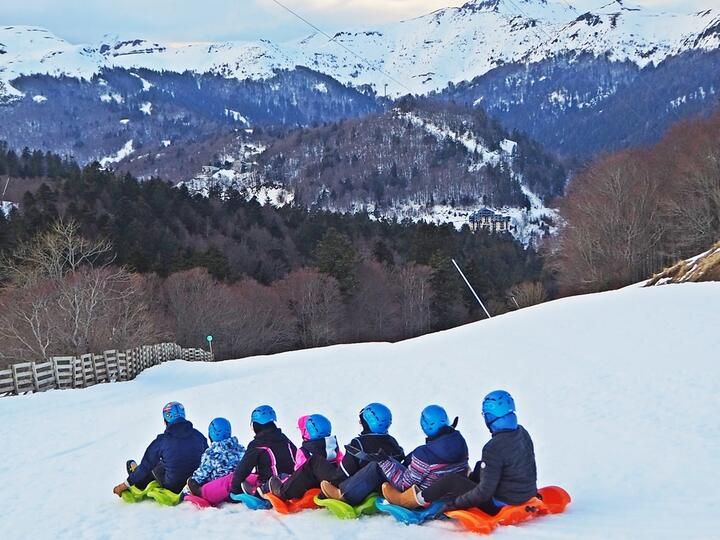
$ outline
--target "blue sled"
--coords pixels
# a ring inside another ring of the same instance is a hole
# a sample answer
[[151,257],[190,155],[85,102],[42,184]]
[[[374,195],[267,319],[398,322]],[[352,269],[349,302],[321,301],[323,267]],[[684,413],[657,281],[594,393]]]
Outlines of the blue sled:
[[413,510],[391,504],[382,498],[378,498],[375,504],[379,511],[389,514],[399,521],[407,525],[419,525],[428,520],[434,519],[442,515],[444,505],[441,501],[436,501],[426,508],[418,510]]
[[252,510],[267,510],[273,507],[272,506],[271,503],[267,500],[243,493],[239,494],[231,494],[230,497],[232,501],[244,504],[247,507]]

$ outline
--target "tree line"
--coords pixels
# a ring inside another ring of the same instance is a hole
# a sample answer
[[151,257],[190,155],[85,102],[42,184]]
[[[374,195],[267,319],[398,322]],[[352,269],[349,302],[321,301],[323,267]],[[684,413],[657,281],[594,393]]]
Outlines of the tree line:
[[547,254],[561,290],[565,293],[589,292],[615,288],[642,280],[679,259],[699,255],[720,238],[720,111],[708,118],[681,122],[675,126],[654,146],[623,151],[605,156],[592,163],[571,181],[566,195],[560,203],[564,224],[556,241],[550,244]]
[[[484,316],[449,262],[452,256],[460,262],[474,286],[496,313],[517,307],[507,296],[512,287],[521,302],[537,302],[538,295],[527,294],[541,277],[542,263],[535,251],[525,249],[510,237],[419,223],[375,220],[363,215],[341,214],[292,207],[275,208],[248,201],[235,191],[210,197],[194,196],[157,178],[142,183],[128,175],[120,176],[93,165],[82,168],[68,165],[59,172],[44,168],[42,178],[17,178],[12,182],[34,186],[19,199],[19,207],[7,217],[0,215],[0,248],[2,277],[0,350],[5,362],[143,344],[149,340],[170,339],[184,346],[201,346],[209,333],[216,338],[218,357],[227,358],[345,342],[397,340],[475,320]],[[48,272],[28,272],[36,258],[57,260]],[[90,252],[79,265],[67,263],[88,248]],[[0,150],[0,164],[10,151]]]

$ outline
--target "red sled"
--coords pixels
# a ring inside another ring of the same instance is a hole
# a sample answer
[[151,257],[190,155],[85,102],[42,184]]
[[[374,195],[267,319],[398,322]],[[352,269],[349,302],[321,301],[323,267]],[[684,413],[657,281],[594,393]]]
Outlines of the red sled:
[[203,498],[192,494],[187,494],[183,497],[183,501],[191,503],[198,508],[205,509],[203,508],[208,508],[212,506],[210,502]]
[[534,497],[521,505],[503,507],[496,516],[491,516],[476,508],[464,510],[455,510],[446,512],[447,516],[458,521],[467,530],[482,534],[489,534],[499,525],[515,525],[544,515],[562,513],[571,501],[571,497],[563,488],[556,486],[550,486],[539,489],[539,497]]
[[298,512],[302,510],[318,508],[313,499],[320,494],[321,490],[318,488],[308,490],[301,498],[287,501],[283,500],[276,496],[270,493],[263,494],[263,498],[270,502],[275,510],[282,514],[289,514]]

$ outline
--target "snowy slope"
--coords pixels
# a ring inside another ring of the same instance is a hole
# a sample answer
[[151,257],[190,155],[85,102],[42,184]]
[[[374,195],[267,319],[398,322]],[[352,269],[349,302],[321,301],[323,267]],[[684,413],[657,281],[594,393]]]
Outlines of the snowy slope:
[[[528,60],[537,61],[563,54],[607,55],[614,60],[629,60],[641,66],[658,62],[671,55],[690,50],[710,50],[720,48],[720,12],[716,8],[688,14],[663,13],[611,0],[591,12],[581,13],[564,0],[472,0],[461,7],[442,9],[424,16],[372,29],[355,29],[337,33],[331,40],[320,34],[313,34],[302,40],[279,44],[264,40],[253,42],[187,43],[164,43],[143,39],[106,39],[102,44],[73,45],[41,28],[17,26],[0,28],[0,97],[14,98],[20,93],[9,84],[17,76],[40,73],[88,78],[104,67],[145,68],[156,70],[210,72],[238,78],[267,78],[277,69],[291,69],[298,65],[306,66],[353,85],[369,84],[382,94],[387,83],[389,94],[424,93],[444,88],[448,83],[472,79],[506,63]],[[363,57],[366,62],[344,49],[343,45]]]
[[397,344],[364,344],[326,348],[216,364],[169,363],[146,371],[135,381],[74,390],[0,399],[0,436],[3,446],[0,480],[6,491],[3,500],[3,538],[190,538],[395,538],[399,539],[478,538],[469,534],[460,536],[452,522],[435,522],[422,527],[404,527],[383,516],[342,523],[320,511],[287,516],[249,511],[238,505],[200,512],[188,507],[164,508],[152,504],[124,505],[110,491],[123,477],[125,458],[139,458],[145,444],[162,428],[160,407],[172,398],[184,401],[190,418],[203,430],[214,415],[227,415],[242,441],[250,437],[248,414],[257,403],[270,402],[276,407],[283,427],[295,438],[294,419],[304,413],[320,411],[330,416],[341,439],[346,441],[358,430],[357,411],[370,400],[386,401],[396,413],[393,431],[407,450],[421,442],[417,413],[428,402],[439,402],[461,418],[460,428],[469,440],[473,460],[489,437],[480,417],[480,401],[485,392],[504,386],[515,394],[520,419],[534,437],[541,484],[559,483],[569,489],[575,500],[567,513],[494,533],[495,538],[682,539],[718,538],[714,496],[720,459],[720,426],[717,421],[720,335],[720,284],[706,283],[650,288],[635,288],[561,300],[453,330]]

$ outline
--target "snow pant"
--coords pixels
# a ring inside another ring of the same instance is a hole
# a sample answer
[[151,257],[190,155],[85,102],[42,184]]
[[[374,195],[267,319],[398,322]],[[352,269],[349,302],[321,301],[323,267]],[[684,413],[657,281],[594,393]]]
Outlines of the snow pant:
[[337,479],[338,475],[338,467],[334,462],[330,462],[322,456],[313,456],[301,466],[301,467],[285,480],[280,490],[279,495],[281,499],[288,500],[302,497],[308,490],[319,487],[321,481],[325,480],[332,481]]
[[[201,485],[201,496],[211,504],[216,505],[228,500],[231,491],[231,487],[234,473],[229,474]],[[257,487],[258,479],[256,474],[251,474],[246,479],[246,481]]]
[[[426,489],[422,490],[421,495],[424,500],[429,503],[440,500],[446,502],[450,502],[475,488],[478,484],[466,476],[458,474],[449,474],[442,477]],[[491,499],[478,506],[479,509],[490,515],[496,515],[500,509]]]
[[374,492],[379,491],[382,485],[387,479],[380,465],[376,462],[371,462],[357,472],[338,486],[343,496],[344,501],[353,506],[360,504],[368,495]]
[[[152,469],[151,473],[142,478],[134,484],[137,488],[141,490],[145,489],[150,482],[154,480],[160,484],[160,487],[171,489],[165,485],[165,469],[164,465],[161,461],[154,469]],[[179,489],[182,490],[182,487]]]

